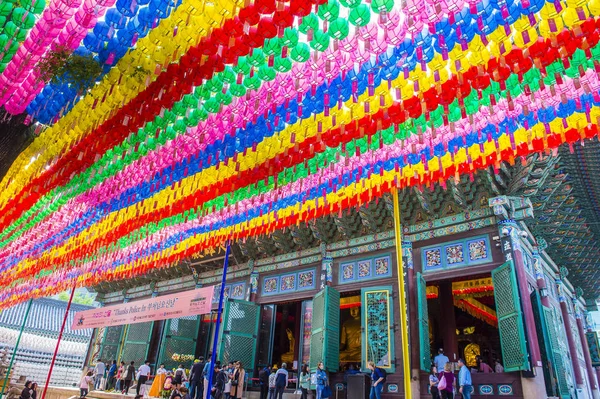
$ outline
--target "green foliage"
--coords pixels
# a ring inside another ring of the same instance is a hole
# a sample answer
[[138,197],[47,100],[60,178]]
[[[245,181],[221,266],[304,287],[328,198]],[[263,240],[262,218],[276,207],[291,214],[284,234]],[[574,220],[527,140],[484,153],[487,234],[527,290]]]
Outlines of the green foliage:
[[102,73],[102,66],[90,55],[83,56],[70,53],[72,51],[65,47],[58,47],[50,52],[39,62],[37,66],[40,78],[44,82],[58,83],[63,80],[74,86],[80,91],[87,89]]
[[[92,305],[96,296],[87,292],[82,292],[76,289],[73,299],[73,303],[84,305]],[[57,295],[57,299],[63,301],[67,302],[70,296],[70,292],[63,292]]]

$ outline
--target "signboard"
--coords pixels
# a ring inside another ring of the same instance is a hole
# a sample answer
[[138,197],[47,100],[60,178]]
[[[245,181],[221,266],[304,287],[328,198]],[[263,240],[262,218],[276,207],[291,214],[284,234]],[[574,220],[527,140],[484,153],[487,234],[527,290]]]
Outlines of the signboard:
[[72,330],[94,328],[138,323],[210,313],[212,301],[214,286],[210,286],[180,293],[157,297],[78,312],[74,315]]

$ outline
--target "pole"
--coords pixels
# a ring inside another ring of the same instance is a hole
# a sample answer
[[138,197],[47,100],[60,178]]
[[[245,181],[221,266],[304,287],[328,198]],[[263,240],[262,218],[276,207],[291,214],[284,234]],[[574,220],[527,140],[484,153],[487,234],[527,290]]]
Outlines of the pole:
[[0,394],[0,398],[3,398],[8,381],[9,380],[13,365],[24,329],[32,306],[32,298],[28,302],[23,321],[21,325],[20,329],[13,352],[11,358],[2,387]]
[[75,290],[75,286],[73,286],[67,306],[61,327],[58,337],[57,343],[55,349],[51,362],[44,389],[42,394],[41,399],[45,399],[46,394],[57,355],[64,330],[68,317],[69,312],[74,295]]
[[394,219],[396,256],[398,272],[398,282],[400,309],[400,321],[402,344],[402,353],[404,384],[405,398],[409,399],[412,398],[410,360],[409,344],[408,339],[408,320],[406,304],[406,297],[404,275],[404,268],[402,256],[402,239],[401,235],[402,231],[401,226],[399,203],[397,188],[392,189]]
[[204,399],[210,399],[211,395],[212,384],[214,375],[214,369],[216,361],[216,357],[218,342],[219,333],[221,321],[221,317],[223,309],[224,293],[226,281],[226,277],[228,265],[228,261],[230,252],[230,245],[229,240],[226,245],[226,252],[224,260],[222,279],[220,290],[218,310],[216,322],[211,359],[211,366],[208,372],[209,374],[207,392],[207,398]]

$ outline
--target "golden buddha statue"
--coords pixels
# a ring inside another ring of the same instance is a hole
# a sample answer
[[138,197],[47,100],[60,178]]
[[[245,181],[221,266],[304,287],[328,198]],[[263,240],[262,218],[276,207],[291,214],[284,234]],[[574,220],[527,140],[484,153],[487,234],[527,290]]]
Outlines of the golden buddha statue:
[[350,318],[343,323],[341,332],[340,361],[345,362],[361,362],[362,336],[361,330],[360,309],[359,307],[354,307],[350,309]]
[[286,330],[286,332],[289,344],[289,351],[281,355],[281,361],[287,363],[288,365],[288,369],[291,369],[293,363],[295,352],[294,350],[295,346],[295,339],[292,332],[288,327]]

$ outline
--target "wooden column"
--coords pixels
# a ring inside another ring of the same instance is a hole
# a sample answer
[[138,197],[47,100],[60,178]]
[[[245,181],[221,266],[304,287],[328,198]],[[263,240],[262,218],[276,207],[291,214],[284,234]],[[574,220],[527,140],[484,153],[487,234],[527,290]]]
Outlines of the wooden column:
[[594,399],[600,398],[600,394],[598,390],[598,384],[592,363],[588,344],[583,323],[583,317],[582,313],[576,310],[576,321],[579,335],[584,355],[590,388],[592,392]]
[[[440,326],[443,326],[443,331],[442,335],[443,339],[443,347],[445,355],[449,358],[450,362],[455,362],[459,359],[460,355],[458,352],[458,342],[456,332],[456,324],[455,309],[453,301],[452,284],[451,282],[444,282],[439,285],[440,317]],[[433,348],[435,353],[437,354],[437,348]]]
[[574,339],[572,333],[570,317],[568,310],[566,299],[564,293],[564,289],[562,281],[558,278],[557,282],[559,294],[559,298],[561,311],[567,340],[573,369],[577,387],[581,387],[583,384],[583,379],[578,361],[576,347]]
[[519,228],[515,221],[510,219],[506,219],[498,222],[502,248],[506,260],[513,260],[518,284],[521,305],[525,323],[525,332],[529,350],[531,368],[542,366],[541,356],[531,301],[529,290],[527,277],[519,235]]
[[543,306],[550,308],[551,307],[550,302],[548,297],[548,293],[541,260],[541,252],[547,248],[547,244],[545,240],[541,238],[536,238],[536,244],[533,248],[533,254],[534,268],[538,290],[539,290],[540,294],[541,301]]
[[[402,257],[407,270],[408,300],[408,307],[409,315],[418,315],[418,307],[416,287],[416,279],[414,271],[414,267],[412,257],[412,242],[404,241],[402,243]],[[415,369],[420,369],[420,350],[418,318],[416,317],[409,317],[409,328],[411,349],[410,363],[411,361],[411,369],[415,374]]]

